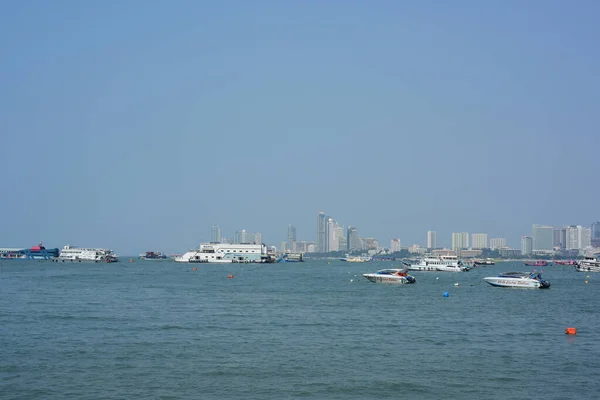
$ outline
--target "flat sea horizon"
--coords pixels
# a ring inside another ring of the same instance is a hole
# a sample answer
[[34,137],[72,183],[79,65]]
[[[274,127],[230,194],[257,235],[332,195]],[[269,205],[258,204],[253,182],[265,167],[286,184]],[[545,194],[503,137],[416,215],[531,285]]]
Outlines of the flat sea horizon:
[[[57,263],[49,261],[0,261],[0,399],[441,399],[592,399],[600,396],[600,307],[600,274],[576,272],[572,266],[554,265],[537,269],[552,286],[547,290],[495,288],[481,280],[506,271],[529,271],[521,262],[503,262],[459,273],[439,272],[410,272],[418,281],[412,285],[390,285],[370,283],[361,274],[401,266],[400,262],[347,263],[336,260],[311,260],[301,263],[247,264],[187,264],[161,260],[127,262],[124,256],[119,263]],[[566,327],[576,327],[577,335],[565,335]]]

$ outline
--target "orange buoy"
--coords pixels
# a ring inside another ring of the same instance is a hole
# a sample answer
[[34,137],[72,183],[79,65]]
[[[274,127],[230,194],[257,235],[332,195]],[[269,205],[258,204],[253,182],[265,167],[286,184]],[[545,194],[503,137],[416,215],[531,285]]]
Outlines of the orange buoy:
[[194,271],[195,271],[198,269],[195,267],[191,269]]
[[129,262],[132,263],[135,261],[132,259],[130,259]]
[[568,327],[567,329],[566,327],[565,334],[572,335],[576,335],[577,331],[576,328],[572,327]]
[[228,275],[227,279],[228,278],[231,279],[235,277],[232,275]]

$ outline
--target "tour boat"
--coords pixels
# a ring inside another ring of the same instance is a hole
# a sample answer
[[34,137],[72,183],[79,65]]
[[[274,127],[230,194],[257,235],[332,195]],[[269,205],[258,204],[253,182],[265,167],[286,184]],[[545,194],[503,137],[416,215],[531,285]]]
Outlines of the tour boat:
[[362,276],[370,281],[376,283],[403,284],[411,284],[416,283],[416,279],[412,276],[407,274],[405,269],[384,269],[374,273],[367,273]]
[[533,262],[528,261],[524,262],[524,265],[528,266],[539,267],[547,266],[550,264],[546,261],[542,260],[538,260]]
[[581,272],[600,272],[600,259],[592,256],[586,256],[585,258],[576,262],[575,267],[576,271]]
[[416,263],[410,264],[405,263],[410,271],[432,271],[455,272],[460,272],[469,271],[470,267],[466,265],[456,256],[446,255],[435,257],[425,257],[421,259]]
[[492,286],[503,287],[539,288],[542,289],[551,287],[550,282],[544,280],[539,272],[505,272],[496,277],[486,277],[482,279]]

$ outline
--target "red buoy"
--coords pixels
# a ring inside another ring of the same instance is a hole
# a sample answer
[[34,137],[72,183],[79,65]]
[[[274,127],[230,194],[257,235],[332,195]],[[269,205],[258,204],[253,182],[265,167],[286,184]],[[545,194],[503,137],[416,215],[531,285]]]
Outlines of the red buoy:
[[572,327],[568,327],[567,329],[566,327],[565,334],[572,335],[576,335],[577,331],[576,328]]
[[228,278],[231,279],[235,277],[232,275],[228,275],[227,279]]

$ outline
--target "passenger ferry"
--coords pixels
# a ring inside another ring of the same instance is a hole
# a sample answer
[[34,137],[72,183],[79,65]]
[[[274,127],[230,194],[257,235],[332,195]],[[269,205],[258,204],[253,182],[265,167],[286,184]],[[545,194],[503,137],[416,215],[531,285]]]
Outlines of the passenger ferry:
[[48,249],[44,247],[42,243],[39,244],[30,248],[0,248],[0,260],[50,260],[55,258],[59,256],[59,248],[52,248]]
[[278,260],[277,258],[277,262],[302,262],[304,261],[303,257],[303,253],[284,253]]
[[88,261],[97,262],[118,262],[119,260],[112,250],[100,248],[80,248],[75,246],[67,245],[62,248],[62,249],[57,260],[63,262],[67,261],[76,262]]
[[175,262],[200,263],[264,263],[276,261],[275,255],[268,251],[267,246],[263,244],[238,244],[216,243],[205,243],[200,245],[200,249],[193,249],[180,256],[175,258]]
[[455,272],[460,272],[469,271],[470,267],[466,265],[456,256],[447,255],[443,255],[438,257],[425,257],[412,264],[405,264],[408,268],[408,270],[417,271],[432,271]]
[[584,259],[580,260],[576,262],[575,267],[576,271],[581,272],[600,272],[600,259],[596,257],[592,256],[585,256]]

